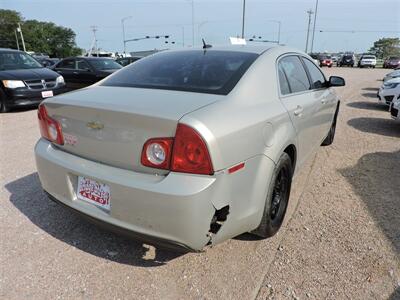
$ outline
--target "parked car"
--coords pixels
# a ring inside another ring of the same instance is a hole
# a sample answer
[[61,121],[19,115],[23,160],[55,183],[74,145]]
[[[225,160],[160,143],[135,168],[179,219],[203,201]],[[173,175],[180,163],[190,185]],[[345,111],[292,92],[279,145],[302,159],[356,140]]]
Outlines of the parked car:
[[122,58],[117,58],[116,61],[118,63],[122,66],[126,66],[140,59],[142,57],[120,57]]
[[389,68],[394,69],[399,67],[400,65],[400,57],[396,56],[391,56],[385,60],[383,64],[383,68]]
[[279,229],[283,221],[288,203],[292,178],[319,147],[333,143],[340,101],[331,87],[344,85],[344,78],[332,76],[328,80],[308,55],[286,47],[229,46],[213,48],[166,51],[144,58],[120,70],[97,85],[45,101],[39,108],[39,120],[42,137],[36,144],[35,153],[38,173],[43,188],[51,198],[101,223],[124,231],[149,243],[182,247],[197,251],[208,245],[212,245],[245,232],[251,232],[262,237],[272,237]]
[[43,99],[61,93],[65,91],[65,85],[63,77],[55,72],[44,67],[27,53],[18,50],[4,49],[0,48],[0,112],[6,112],[15,107],[38,105]]
[[385,77],[383,79],[384,83],[385,82],[391,79],[400,77],[400,70],[396,70],[394,71],[389,73],[385,75]]
[[390,105],[393,100],[398,98],[400,94],[400,77],[398,77],[386,81],[380,88],[378,92],[378,100],[385,104]]
[[336,56],[332,56],[332,58],[331,58],[333,63],[337,63],[338,59],[338,57]]
[[88,57],[71,57],[62,60],[55,65],[54,64],[53,70],[57,72],[63,76],[65,80],[68,89],[71,90],[85,87],[93,84],[106,77],[116,71],[122,68],[122,66],[110,58]]
[[352,54],[344,54],[337,62],[337,66],[340,67],[345,66],[349,66],[354,67],[355,61],[355,56]]
[[390,108],[390,113],[392,118],[397,121],[400,121],[400,97],[399,97],[393,101],[392,102]]
[[43,66],[49,68],[53,66],[58,62],[61,61],[57,58],[34,58]]
[[316,65],[320,65],[319,64],[318,54],[310,53],[312,54],[309,54],[313,60],[313,61]]
[[362,55],[359,60],[358,63],[358,67],[361,68],[366,67],[370,67],[375,68],[376,64],[376,57],[373,55]]
[[329,68],[333,66],[333,62],[330,55],[319,55],[318,60],[319,58],[319,66],[321,67],[325,66],[329,67]]

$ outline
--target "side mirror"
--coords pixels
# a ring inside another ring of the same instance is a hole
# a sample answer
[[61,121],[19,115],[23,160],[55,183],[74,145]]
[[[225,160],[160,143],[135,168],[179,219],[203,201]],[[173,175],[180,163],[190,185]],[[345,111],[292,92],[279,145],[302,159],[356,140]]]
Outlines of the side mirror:
[[330,76],[329,81],[329,87],[334,87],[345,86],[345,82],[344,78],[337,76]]

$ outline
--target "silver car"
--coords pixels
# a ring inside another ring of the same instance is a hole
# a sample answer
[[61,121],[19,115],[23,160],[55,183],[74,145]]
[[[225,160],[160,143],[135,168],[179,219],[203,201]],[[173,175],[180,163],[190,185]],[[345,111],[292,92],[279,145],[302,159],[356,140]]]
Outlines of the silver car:
[[344,86],[344,78],[332,76],[328,80],[307,54],[285,47],[271,47],[230,46],[162,52],[140,60],[120,70],[93,86],[45,100],[39,107],[38,114],[42,138],[37,143],[35,149],[37,168],[43,188],[51,198],[79,212],[93,220],[152,244],[176,247],[196,251],[246,232],[251,232],[262,237],[271,237],[279,230],[284,218],[289,199],[292,178],[321,144],[328,145],[333,142],[339,106],[339,101],[331,86]]

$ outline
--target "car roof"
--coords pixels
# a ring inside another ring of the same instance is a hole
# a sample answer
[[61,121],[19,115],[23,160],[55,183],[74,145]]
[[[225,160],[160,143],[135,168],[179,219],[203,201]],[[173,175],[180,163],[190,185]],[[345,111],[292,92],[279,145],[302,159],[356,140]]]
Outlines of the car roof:
[[82,59],[91,60],[106,59],[111,59],[112,61],[112,58],[108,57],[94,57],[78,56],[75,56],[71,57],[67,57],[62,59],[62,60],[73,59]]
[[21,52],[25,53],[24,52],[16,49],[4,48],[0,48],[0,52]]
[[261,54],[268,50],[272,48],[278,47],[279,46],[269,45],[257,45],[248,44],[244,45],[212,45],[210,48],[204,49],[201,47],[195,47],[178,50],[173,50],[176,51],[188,51],[192,50],[211,51],[229,51],[246,52],[250,53]]

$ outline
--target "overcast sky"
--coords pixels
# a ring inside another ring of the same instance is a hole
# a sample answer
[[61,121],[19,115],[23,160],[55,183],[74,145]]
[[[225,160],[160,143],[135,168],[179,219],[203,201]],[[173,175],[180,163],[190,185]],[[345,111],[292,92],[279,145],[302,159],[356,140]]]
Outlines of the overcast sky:
[[[72,28],[77,36],[76,40],[79,47],[89,49],[92,39],[91,25],[97,25],[98,46],[105,50],[118,51],[123,50],[121,19],[128,16],[133,16],[125,21],[126,38],[135,38],[150,35],[171,35],[170,40],[177,42],[172,48],[181,47],[184,33],[185,46],[192,45],[192,0],[161,0],[155,1],[129,0],[0,0],[0,8],[12,9],[20,12],[25,19],[36,19],[42,21],[50,21],[63,26]],[[383,37],[400,37],[400,0],[319,0],[318,14],[314,47],[315,51],[341,51],[346,50],[360,52],[368,50],[376,39]],[[304,50],[307,31],[307,9],[315,10],[315,0],[246,0],[246,18],[245,35],[249,37],[256,35],[268,40],[277,40],[278,24],[269,20],[281,21],[281,43]],[[228,37],[241,34],[242,0],[194,0],[195,41],[198,46],[202,36],[209,44],[221,44],[228,43]],[[127,43],[127,50],[132,51],[167,47],[163,39]]]

